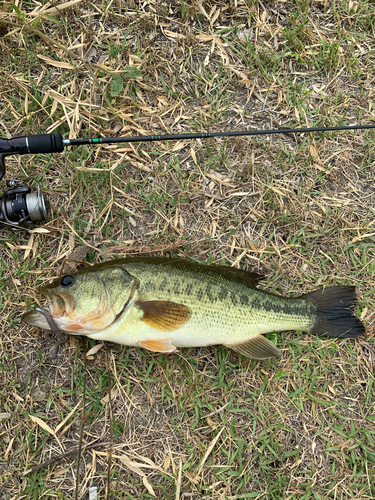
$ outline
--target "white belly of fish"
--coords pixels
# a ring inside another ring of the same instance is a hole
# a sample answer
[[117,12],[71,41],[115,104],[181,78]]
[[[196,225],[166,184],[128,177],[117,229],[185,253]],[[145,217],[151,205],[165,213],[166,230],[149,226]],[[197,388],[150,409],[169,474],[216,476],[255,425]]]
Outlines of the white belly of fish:
[[88,332],[87,336],[96,340],[104,340],[130,346],[137,346],[148,347],[142,342],[153,341],[167,341],[175,347],[196,347],[220,344],[232,345],[242,343],[262,333],[278,330],[285,330],[295,328],[295,322],[289,317],[278,324],[262,314],[255,314],[245,310],[224,311],[214,307],[208,314],[202,314],[203,311],[196,310],[185,324],[179,328],[171,331],[162,331],[152,328],[142,321],[143,312],[132,305],[115,324],[99,333]]
[[135,346],[139,345],[144,341],[168,340],[174,347],[194,347],[228,343],[238,343],[259,334],[257,330],[254,322],[248,321],[245,322],[233,313],[233,317],[225,313],[213,310],[208,314],[204,315],[202,320],[202,312],[198,310],[192,312],[191,316],[184,325],[177,329],[170,331],[161,331],[151,327],[142,320],[143,312],[134,306],[131,306],[116,323],[99,333],[95,333],[87,332],[87,336],[93,339],[100,340],[104,340],[131,346]]

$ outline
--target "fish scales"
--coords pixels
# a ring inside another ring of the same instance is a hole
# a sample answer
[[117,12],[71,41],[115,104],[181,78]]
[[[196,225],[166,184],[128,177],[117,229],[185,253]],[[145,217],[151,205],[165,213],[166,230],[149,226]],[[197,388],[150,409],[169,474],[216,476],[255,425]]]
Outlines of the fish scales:
[[[256,288],[259,275],[223,266],[208,266],[184,260],[155,257],[130,257],[99,264],[64,277],[51,285],[41,289],[49,302],[49,313],[60,329],[68,333],[88,336],[94,339],[111,341],[131,346],[140,346],[154,351],[171,352],[177,348],[224,344],[248,356],[260,359],[281,354],[275,346],[260,334],[288,330],[309,331],[314,334],[325,333],[332,336],[357,336],[364,332],[363,324],[352,314],[355,297],[354,287],[335,287],[294,298],[286,298]],[[32,311],[24,315],[24,321],[45,328],[49,328],[42,314]]]
[[[140,295],[146,300],[169,300],[182,303],[192,309],[192,316],[188,323],[168,336],[177,347],[203,346],[208,344],[231,343],[242,342],[250,336],[254,336],[278,329],[284,330],[296,327],[303,330],[311,324],[311,309],[304,299],[299,299],[301,303],[293,304],[288,299],[272,295],[272,303],[268,294],[239,283],[229,281],[223,277],[202,273],[196,278],[191,277],[191,268],[187,265],[180,269],[176,269],[176,276],[168,277],[169,272],[168,267],[149,264],[147,271],[136,263],[127,263],[126,268],[129,273],[140,278]],[[160,333],[155,333],[144,329],[140,335],[148,334],[154,337],[160,337]]]

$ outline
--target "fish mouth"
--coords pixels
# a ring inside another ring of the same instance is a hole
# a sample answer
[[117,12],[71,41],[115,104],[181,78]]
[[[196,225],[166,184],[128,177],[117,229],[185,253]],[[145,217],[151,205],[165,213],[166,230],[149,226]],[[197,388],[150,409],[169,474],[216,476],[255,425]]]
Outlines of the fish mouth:
[[47,300],[47,304],[46,309],[50,315],[54,318],[59,318],[65,314],[67,314],[74,309],[74,304],[72,298],[68,294],[63,292],[59,293],[50,292],[47,288],[41,287],[38,290],[45,298]]
[[31,310],[23,314],[22,319],[23,322],[27,324],[41,328],[47,330],[51,330],[51,329],[44,315],[40,312],[35,310]]
[[[63,292],[59,293],[54,293],[43,287],[38,288],[38,292],[42,294],[47,301],[47,303],[43,309],[54,319],[62,318],[69,315],[69,312],[74,309],[74,303],[72,298],[67,294]],[[44,314],[39,311],[34,309],[25,313],[22,317],[22,321],[33,326],[36,326],[50,331],[51,329],[46,319]]]

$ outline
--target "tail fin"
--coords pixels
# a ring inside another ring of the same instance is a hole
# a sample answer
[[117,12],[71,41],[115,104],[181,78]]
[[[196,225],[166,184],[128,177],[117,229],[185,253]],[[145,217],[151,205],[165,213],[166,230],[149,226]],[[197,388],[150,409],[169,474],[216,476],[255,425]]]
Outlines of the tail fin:
[[354,286],[340,286],[336,287],[331,287],[312,292],[305,295],[306,299],[314,304],[317,309],[317,319],[309,332],[316,335],[325,334],[331,337],[352,338],[358,337],[365,332],[365,328],[362,322],[353,313],[357,297]]

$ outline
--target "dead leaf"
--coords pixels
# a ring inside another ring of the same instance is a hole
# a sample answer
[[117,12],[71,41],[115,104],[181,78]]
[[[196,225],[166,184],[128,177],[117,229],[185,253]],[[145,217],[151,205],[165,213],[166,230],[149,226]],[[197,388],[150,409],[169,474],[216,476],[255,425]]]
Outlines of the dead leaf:
[[200,463],[197,474],[195,476],[195,480],[197,480],[201,473],[205,463],[209,455],[223,432],[225,428],[224,425],[222,428],[214,439],[213,439],[208,447],[204,456]]
[[375,233],[368,233],[356,237],[350,241],[350,244],[360,241],[366,238],[371,237],[375,235]]
[[11,452],[13,443],[15,438],[15,435],[10,441],[6,450],[4,456],[5,461],[7,461],[9,453]]
[[195,164],[197,165],[197,160],[194,149],[192,148],[191,147],[190,152],[191,156]]
[[92,348],[86,353],[86,357],[91,356],[97,353],[104,345],[104,343],[100,344],[95,345],[93,348]]
[[65,69],[75,69],[74,66],[69,63],[65,62],[57,61],[49,58],[40,54],[37,54],[37,57],[44,61],[45,63],[58,68]]
[[30,415],[30,418],[42,428],[53,436],[55,436],[55,432],[42,420],[40,418],[33,415]]
[[[113,401],[118,396],[119,392],[119,391],[117,387],[118,386],[114,386],[111,390],[111,400]],[[109,403],[109,393],[107,393],[107,395],[101,399],[101,402],[104,403]]]
[[25,249],[24,258],[24,260],[28,257],[30,253],[33,248],[34,240],[34,234],[31,234],[31,235],[28,242],[28,248]]
[[107,169],[92,167],[76,166],[75,168],[80,171],[87,172],[105,172],[109,171]]
[[360,318],[362,322],[364,320],[367,314],[368,310],[368,309],[369,308],[365,307],[361,314]]
[[45,234],[50,233],[50,231],[48,229],[44,228],[34,228],[36,229],[28,230],[30,233],[34,233]]
[[[131,470],[137,474],[143,477],[145,475],[143,471],[138,467],[134,465],[132,465],[132,462],[125,456],[121,456],[119,457],[121,461],[124,465],[125,465]],[[98,455],[102,455],[104,453],[100,452],[97,452]]]
[[[77,404],[71,411],[64,419],[60,424],[58,424],[54,432],[57,433],[58,433],[60,429],[61,429],[74,413],[77,409],[80,404],[80,402],[77,403]],[[65,432],[64,430],[63,434]]]
[[165,35],[172,38],[179,39],[186,39],[186,36],[175,32],[172,32],[168,30],[163,30]]
[[244,30],[240,30],[237,32],[237,36],[239,40],[244,40],[249,37],[251,33],[250,29],[242,29]]
[[310,145],[310,153],[313,158],[316,159],[319,157],[318,154],[316,147],[314,145]]
[[173,147],[171,151],[174,152],[178,151],[186,147],[186,142],[184,141],[178,141]]
[[70,468],[71,467],[65,467],[60,469],[59,469],[51,474],[51,476],[56,477],[60,476],[68,472]]
[[152,496],[156,497],[155,493],[151,485],[148,481],[146,477],[147,476],[143,476],[143,483],[145,487]]
[[290,467],[290,469],[292,469],[296,467],[301,463],[302,463],[302,460],[300,459],[296,460]]
[[102,54],[99,58],[98,63],[100,64],[104,63],[105,60],[108,59],[109,56],[108,53],[104,53],[106,54]]
[[354,13],[355,12],[356,12],[358,7],[358,3],[359,2],[355,1],[350,0],[348,6],[349,13],[352,9]]
[[[80,262],[73,262],[76,261],[80,261],[82,262],[83,260],[87,255],[90,249],[90,247],[86,246],[83,245],[74,249],[72,252],[67,255],[66,260],[64,263],[64,273],[75,272],[80,264]],[[68,260],[71,259],[73,260]]]
[[218,425],[209,417],[207,417],[207,424],[212,427],[216,427]]
[[178,477],[176,483],[176,500],[179,500],[180,496],[181,485],[182,475],[182,460],[180,456],[179,465],[179,470]]
[[168,455],[165,460],[163,466],[163,468],[166,472],[169,469],[171,461],[171,457],[172,456]]
[[208,35],[202,34],[201,35],[197,35],[196,37],[198,40],[205,41],[211,41],[214,37],[212,35]]
[[[41,9],[38,8],[28,14],[35,17],[40,16],[44,17],[48,15],[56,17],[60,15],[62,11],[75,5],[81,2],[83,0],[71,0],[71,1],[61,4],[58,5],[58,7],[52,7],[46,8],[43,10],[44,7]],[[51,4],[47,3],[47,7]]]
[[129,221],[132,225],[134,227],[137,225],[135,220],[130,216],[128,218]]
[[77,51],[78,55],[85,60],[85,61],[90,62],[96,57],[97,53],[96,48],[93,46],[88,45],[78,46]]
[[[220,15],[221,11],[221,8],[219,8],[215,13],[211,19],[211,21],[210,21],[212,25],[214,24]],[[211,16],[211,13],[210,14]]]

